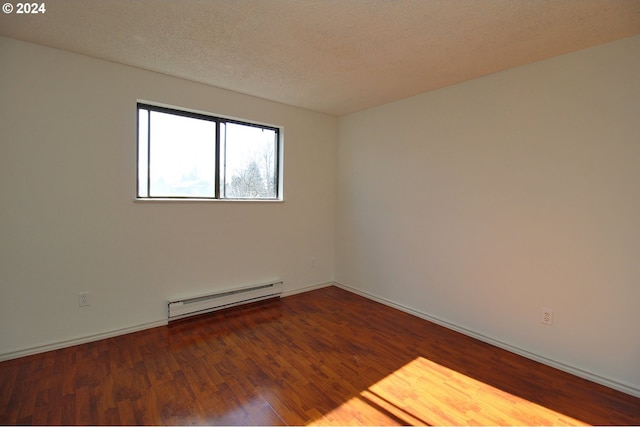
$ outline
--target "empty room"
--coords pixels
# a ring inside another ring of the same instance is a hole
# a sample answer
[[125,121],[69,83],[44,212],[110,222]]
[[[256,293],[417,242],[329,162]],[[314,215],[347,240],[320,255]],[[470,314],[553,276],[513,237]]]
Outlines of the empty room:
[[640,418],[640,1],[634,0],[210,0],[50,0],[28,3],[6,0],[0,18],[0,425],[639,425]]

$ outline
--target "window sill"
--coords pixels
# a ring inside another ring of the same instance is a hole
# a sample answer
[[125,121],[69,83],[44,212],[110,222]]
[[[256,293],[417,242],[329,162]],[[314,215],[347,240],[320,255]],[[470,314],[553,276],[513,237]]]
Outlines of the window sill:
[[135,198],[132,200],[136,203],[140,202],[143,203],[184,203],[182,202],[191,203],[283,203],[284,199],[216,199],[194,198]]

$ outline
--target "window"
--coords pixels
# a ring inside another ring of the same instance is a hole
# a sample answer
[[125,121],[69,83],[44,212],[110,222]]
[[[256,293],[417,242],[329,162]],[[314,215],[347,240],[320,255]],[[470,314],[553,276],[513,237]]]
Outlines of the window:
[[137,195],[138,199],[227,199],[278,200],[280,196],[279,186],[280,178],[280,132],[279,128],[138,103],[138,170]]

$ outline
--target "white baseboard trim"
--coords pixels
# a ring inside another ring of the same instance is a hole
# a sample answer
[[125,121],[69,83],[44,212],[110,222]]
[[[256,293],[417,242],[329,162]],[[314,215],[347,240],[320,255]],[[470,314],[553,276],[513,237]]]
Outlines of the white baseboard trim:
[[607,378],[591,372],[562,363],[495,339],[428,314],[416,310],[395,302],[335,281],[333,285],[342,289],[391,307],[439,325],[511,352],[543,364],[605,386],[636,397],[640,397],[640,389],[629,384]]
[[56,342],[28,348],[7,353],[0,354],[0,362],[50,351],[101,340],[140,331],[166,325],[168,324],[167,320],[158,321],[141,324],[135,326],[113,330],[109,331]]
[[321,282],[323,283],[319,283],[288,291],[284,291],[281,297],[285,297],[298,294],[307,292],[335,285],[335,283],[333,282]]

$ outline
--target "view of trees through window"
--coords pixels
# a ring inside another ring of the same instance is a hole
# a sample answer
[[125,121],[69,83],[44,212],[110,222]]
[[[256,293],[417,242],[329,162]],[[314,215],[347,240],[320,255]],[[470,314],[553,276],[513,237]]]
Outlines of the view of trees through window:
[[278,199],[278,160],[279,130],[275,128],[164,109],[140,104],[138,108],[138,198],[210,198],[233,199]]
[[225,197],[230,198],[275,198],[277,194],[276,165],[276,142],[277,134],[274,130],[248,126],[235,123],[227,123],[220,129],[223,129],[221,141],[224,141],[224,181]]

